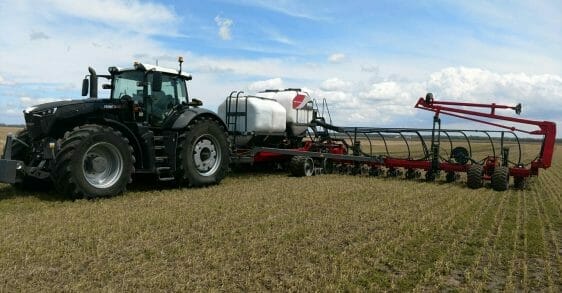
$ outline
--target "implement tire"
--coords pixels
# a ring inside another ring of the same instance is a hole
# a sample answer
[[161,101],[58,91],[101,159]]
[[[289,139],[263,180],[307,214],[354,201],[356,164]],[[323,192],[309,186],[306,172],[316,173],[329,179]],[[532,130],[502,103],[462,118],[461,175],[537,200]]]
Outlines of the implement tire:
[[290,162],[289,169],[291,174],[296,177],[311,176],[314,174],[314,163],[312,159],[308,157],[304,156],[296,156],[292,157]]
[[483,185],[483,166],[479,164],[473,164],[469,166],[467,173],[467,186],[472,189],[477,189],[482,187]]
[[491,184],[492,188],[496,191],[504,191],[508,189],[509,183],[509,168],[505,166],[498,166],[494,168],[494,171],[491,178]]
[[524,189],[526,188],[527,180],[527,178],[525,177],[514,177],[514,188],[523,190]]
[[177,153],[177,173],[176,177],[180,183],[193,187],[198,187],[218,184],[228,174],[230,159],[230,153],[228,137],[224,128],[219,122],[211,118],[205,117],[201,117],[192,122],[183,133],[179,134],[179,139]]
[[74,128],[72,131],[66,132],[64,136],[60,141],[60,150],[56,156],[55,168],[51,175],[56,188],[59,193],[70,198],[91,198],[112,196],[125,192],[127,184],[131,182],[135,159],[132,148],[129,143],[128,139],[122,136],[121,132],[105,126],[88,124]]

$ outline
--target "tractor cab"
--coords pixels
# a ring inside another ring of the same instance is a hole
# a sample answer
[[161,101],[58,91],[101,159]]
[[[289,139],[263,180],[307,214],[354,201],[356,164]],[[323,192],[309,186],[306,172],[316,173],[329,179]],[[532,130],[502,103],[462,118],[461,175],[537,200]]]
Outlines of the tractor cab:
[[90,93],[90,98],[97,98],[97,78],[106,78],[111,83],[103,84],[102,89],[110,89],[109,99],[113,101],[120,101],[131,106],[126,108],[134,113],[132,116],[134,121],[153,127],[161,127],[168,126],[166,122],[171,118],[176,110],[181,110],[190,106],[198,106],[202,104],[196,100],[189,104],[186,82],[192,79],[191,75],[181,71],[181,65],[183,60],[180,56],[180,70],[175,70],[158,66],[134,62],[133,68],[121,68],[113,66],[108,68],[110,75],[97,75],[91,67],[90,70],[89,80],[86,78],[83,83],[82,95],[87,96],[89,87]]

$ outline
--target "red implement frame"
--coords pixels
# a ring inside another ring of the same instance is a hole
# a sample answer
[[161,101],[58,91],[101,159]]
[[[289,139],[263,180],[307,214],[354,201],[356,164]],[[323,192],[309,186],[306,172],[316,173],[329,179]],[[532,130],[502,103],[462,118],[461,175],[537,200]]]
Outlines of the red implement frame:
[[[514,106],[501,105],[493,103],[491,104],[471,103],[444,101],[435,101],[430,93],[425,99],[421,97],[416,104],[415,107],[435,113],[436,119],[442,114],[477,122],[497,127],[520,132],[532,135],[542,135],[544,137],[539,156],[531,162],[530,170],[531,175],[537,175],[539,167],[545,169],[551,166],[556,138],[556,123],[548,121],[539,121],[506,116],[496,114],[496,109],[514,109],[518,115],[521,111],[521,104]],[[538,129],[530,131],[485,120],[476,117],[480,117],[504,121],[512,122],[520,124],[537,126]],[[515,167],[510,169],[511,175],[515,175],[528,176],[522,167]],[[467,108],[485,108],[490,109],[490,113],[486,113],[465,109]]]
[[[401,176],[403,170],[407,179],[418,178],[423,170],[427,180],[432,181],[439,177],[440,172],[446,172],[446,182],[453,182],[459,178],[459,173],[467,173],[467,185],[471,188],[483,187],[483,181],[490,181],[493,189],[500,191],[506,190],[512,176],[515,188],[524,188],[526,177],[537,176],[540,168],[545,169],[551,167],[556,139],[556,123],[548,121],[538,121],[495,114],[497,109],[511,109],[520,114],[522,105],[510,106],[493,103],[489,104],[443,101],[435,101],[430,93],[418,100],[415,107],[435,113],[433,121],[433,128],[381,128],[359,127],[339,127],[326,123],[323,117],[315,117],[309,125],[314,135],[301,146],[296,148],[290,147],[286,148],[259,146],[244,150],[234,149],[234,157],[237,162],[259,163],[264,162],[278,162],[283,163],[292,162],[295,157],[307,157],[315,170],[327,173],[337,169],[339,173],[359,174],[366,170],[370,176],[378,176],[384,172],[390,177]],[[541,136],[542,142],[539,155],[528,163],[521,163],[521,146],[518,138],[514,131],[534,136]],[[468,120],[508,130],[477,130],[441,129],[441,114]],[[469,137],[464,132],[473,132],[484,133],[492,145],[492,153],[481,160],[472,157],[472,150]],[[393,156],[389,151],[385,137],[390,136],[401,137],[407,147],[408,157]],[[519,148],[519,158],[516,162],[509,161],[509,148],[504,146],[504,133],[512,133]],[[423,157],[419,158],[411,156],[409,144],[405,134],[419,138],[423,149]],[[455,133],[468,142],[468,150],[461,146],[454,147],[449,133]],[[377,137],[381,138],[387,153],[374,153],[371,142]],[[501,133],[501,154],[497,154],[490,133]],[[449,159],[440,155],[442,138],[448,139],[450,148]],[[362,141],[369,144],[370,152],[364,151],[361,146]],[[535,126],[537,129],[528,130],[520,128],[522,125]],[[491,112],[480,112],[470,108],[480,108],[487,109]],[[501,121],[513,123],[519,127],[504,125]],[[294,163],[304,164],[305,160],[297,159]],[[308,172],[297,172],[296,176],[302,176]],[[427,139],[428,132],[432,140]]]

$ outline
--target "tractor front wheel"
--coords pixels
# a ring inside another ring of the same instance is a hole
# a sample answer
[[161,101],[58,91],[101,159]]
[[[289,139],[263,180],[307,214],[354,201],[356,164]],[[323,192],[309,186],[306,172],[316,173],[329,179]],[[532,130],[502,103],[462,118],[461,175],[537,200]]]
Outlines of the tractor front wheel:
[[73,198],[86,197],[86,198],[107,197],[119,194],[125,191],[126,185],[132,181],[131,176],[134,171],[134,164],[135,160],[132,149],[127,138],[123,137],[121,133],[109,127],[89,124],[77,127],[65,134],[60,143],[61,147],[56,156],[54,170],[51,175],[56,188],[63,195]]

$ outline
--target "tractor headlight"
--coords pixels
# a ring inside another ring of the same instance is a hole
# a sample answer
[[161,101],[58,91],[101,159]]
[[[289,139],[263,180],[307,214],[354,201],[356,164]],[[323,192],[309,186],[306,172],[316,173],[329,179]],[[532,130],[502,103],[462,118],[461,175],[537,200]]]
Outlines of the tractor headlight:
[[29,107],[24,110],[25,113],[30,113],[32,111],[36,109],[36,107],[34,106],[30,107]]
[[57,110],[57,107],[52,107],[54,108],[49,108],[44,110],[38,111],[32,114],[35,116],[43,116],[50,115],[54,114]]

